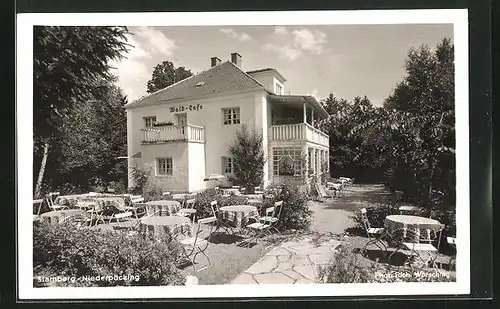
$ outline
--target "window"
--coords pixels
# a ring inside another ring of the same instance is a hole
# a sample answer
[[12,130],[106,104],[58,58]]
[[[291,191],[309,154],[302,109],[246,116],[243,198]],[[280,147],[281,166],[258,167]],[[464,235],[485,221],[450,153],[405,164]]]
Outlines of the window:
[[172,158],[157,158],[156,173],[158,175],[172,175],[173,173],[173,162]]
[[301,148],[297,148],[289,147],[284,148],[274,147],[273,150],[273,175],[292,176],[301,176],[302,171]]
[[222,109],[223,113],[223,123],[224,125],[233,124],[239,124],[240,122],[240,108],[224,108],[226,109]]
[[228,157],[222,157],[222,174],[232,174],[233,172],[233,162],[232,158]]
[[278,83],[276,83],[276,94],[281,95],[283,94],[282,91],[283,90],[281,85]]
[[151,117],[146,117],[142,118],[144,119],[145,126],[146,128],[153,127],[153,125],[156,121],[156,116],[149,116]]

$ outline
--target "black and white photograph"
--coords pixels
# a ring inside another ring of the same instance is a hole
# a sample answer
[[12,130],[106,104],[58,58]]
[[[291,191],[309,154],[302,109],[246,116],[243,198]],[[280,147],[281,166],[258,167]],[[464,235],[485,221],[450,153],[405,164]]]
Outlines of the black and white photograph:
[[[18,15],[17,100],[19,155],[19,181],[27,185],[18,191],[19,296],[24,299],[172,298],[469,294],[469,244],[468,43],[467,10],[410,10],[406,11],[373,11],[62,14],[22,14]],[[32,201],[32,221],[28,213]]]

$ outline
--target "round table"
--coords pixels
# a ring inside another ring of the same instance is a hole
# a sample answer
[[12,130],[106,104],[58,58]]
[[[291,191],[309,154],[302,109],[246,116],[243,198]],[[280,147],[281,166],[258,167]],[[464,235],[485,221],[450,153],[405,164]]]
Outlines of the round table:
[[149,217],[141,219],[139,229],[141,234],[147,237],[152,237],[158,239],[169,239],[174,236],[181,234],[191,236],[191,222],[188,218],[180,216],[163,216],[161,217]]
[[[428,229],[419,228],[423,225],[435,224],[437,225],[442,224],[438,221],[430,218],[408,215],[390,215],[385,218],[385,226],[387,233],[393,237],[402,236],[403,240],[407,237],[408,231],[411,231],[414,236],[420,240],[432,240],[433,232]],[[395,231],[400,229],[402,235],[394,235]]]
[[254,218],[258,219],[259,217],[257,207],[249,205],[235,205],[231,206],[225,206],[220,208],[221,218],[226,221],[233,223],[238,229],[240,229],[245,226],[248,222],[250,218]]
[[65,218],[81,215],[83,215],[85,212],[79,209],[69,209],[67,210],[63,210],[47,212],[40,215],[40,220],[44,222],[46,222],[50,224],[57,224],[62,222]]
[[145,203],[146,212],[149,217],[149,215],[164,216],[170,216],[175,214],[179,211],[181,207],[181,203],[179,201],[171,200],[160,200],[156,201],[152,201]]

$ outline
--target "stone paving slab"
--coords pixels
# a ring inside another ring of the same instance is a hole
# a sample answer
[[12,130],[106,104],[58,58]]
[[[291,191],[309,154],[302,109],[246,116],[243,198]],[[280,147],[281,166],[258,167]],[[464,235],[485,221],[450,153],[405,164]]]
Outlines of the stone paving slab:
[[298,240],[286,242],[272,249],[253,265],[233,280],[230,284],[310,284],[319,283],[317,280],[317,270],[319,265],[327,264],[333,255],[336,248],[340,245],[340,241],[332,239],[318,243],[313,242],[311,237],[306,237]]

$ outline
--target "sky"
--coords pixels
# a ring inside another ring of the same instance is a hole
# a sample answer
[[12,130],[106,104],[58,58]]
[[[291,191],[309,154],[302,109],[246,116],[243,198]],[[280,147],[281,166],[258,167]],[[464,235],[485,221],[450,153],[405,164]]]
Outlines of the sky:
[[195,74],[210,69],[210,57],[219,57],[223,62],[230,60],[231,52],[238,52],[242,57],[242,68],[246,71],[264,68],[275,68],[286,78],[285,93],[315,95],[319,100],[331,94],[351,101],[356,96],[367,96],[373,104],[380,106],[406,74],[404,67],[405,60],[410,48],[417,48],[424,44],[433,47],[445,37],[453,39],[453,24],[392,24],[390,25],[367,25],[247,26],[201,26],[129,27],[130,35],[127,42],[132,45],[126,59],[114,64],[119,83],[130,101],[137,99],[146,94],[146,83],[150,78],[155,65],[166,60],[171,61],[176,67],[184,66]]

